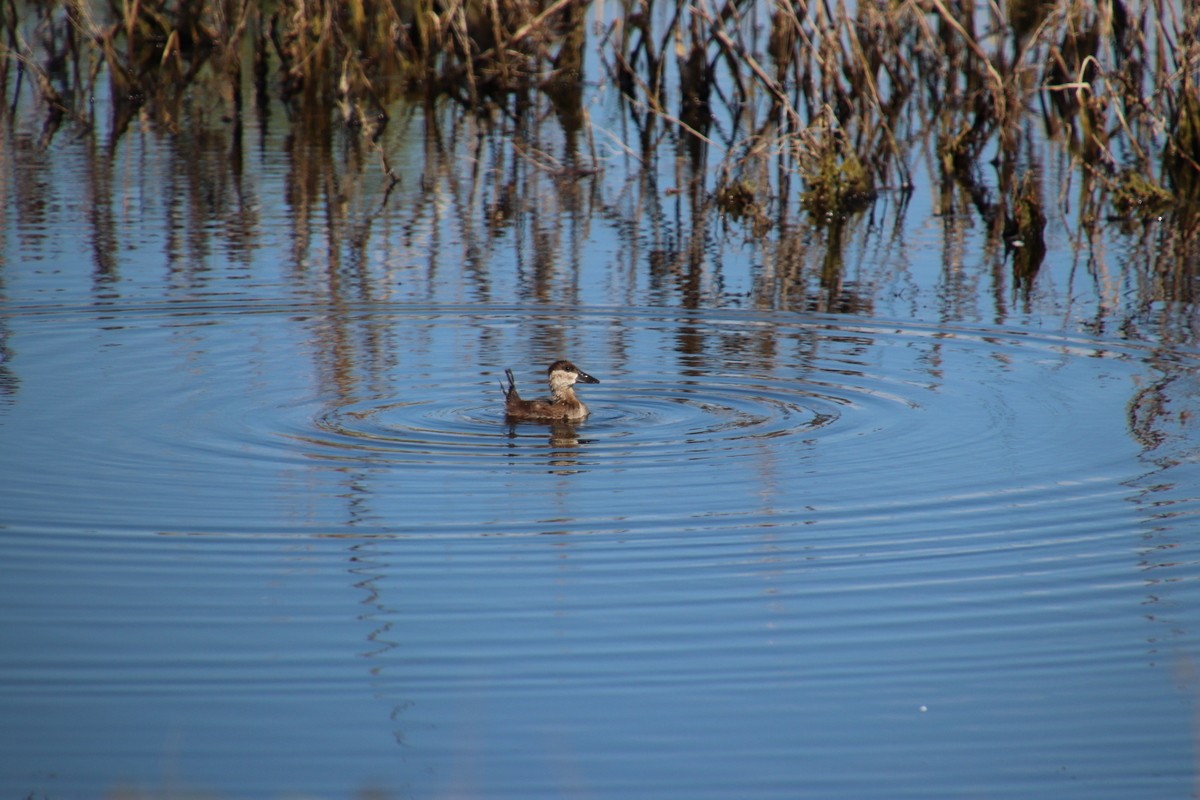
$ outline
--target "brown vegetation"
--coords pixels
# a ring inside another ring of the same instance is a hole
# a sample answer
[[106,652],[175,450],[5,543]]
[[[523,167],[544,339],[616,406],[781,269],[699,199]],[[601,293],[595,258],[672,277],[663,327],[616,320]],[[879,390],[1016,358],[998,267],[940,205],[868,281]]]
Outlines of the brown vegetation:
[[912,164],[927,159],[941,182],[941,214],[979,213],[994,239],[1025,243],[1019,272],[1036,272],[1045,196],[1069,202],[1070,186],[1046,187],[1034,138],[1048,141],[1073,165],[1066,180],[1078,183],[1080,217],[1090,224],[1170,213],[1191,219],[1200,195],[1200,7],[1157,0],[1010,0],[998,4],[969,0],[702,0],[657,5],[650,0],[618,0],[593,14],[590,0],[124,0],[0,3],[0,81],[10,116],[24,91],[37,94],[44,146],[63,124],[95,126],[92,98],[103,93],[112,99],[110,142],[137,116],[173,131],[185,114],[208,115],[240,124],[247,88],[261,112],[272,98],[282,101],[296,130],[323,138],[337,120],[375,141],[403,96],[420,102],[449,97],[471,113],[515,113],[535,95],[549,99],[565,129],[583,127],[583,70],[590,32],[607,77],[620,88],[637,138],[625,145],[647,162],[667,129],[682,142],[696,175],[717,175],[710,198],[699,186],[687,190],[710,210],[751,224],[755,232],[789,224],[792,202],[822,224],[839,225],[883,192],[912,189]]

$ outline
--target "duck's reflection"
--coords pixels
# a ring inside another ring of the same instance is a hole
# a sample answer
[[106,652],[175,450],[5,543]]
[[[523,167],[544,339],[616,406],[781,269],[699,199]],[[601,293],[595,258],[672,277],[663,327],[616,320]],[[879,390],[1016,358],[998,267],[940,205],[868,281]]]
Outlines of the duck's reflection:
[[546,465],[557,474],[573,474],[583,471],[584,464],[581,458],[583,451],[593,440],[581,437],[579,431],[582,423],[565,420],[545,420],[537,422],[526,421],[518,422],[510,419],[507,423],[507,434],[513,448],[519,440],[530,442],[535,440],[528,434],[533,429],[539,428],[547,432],[546,447],[528,447],[522,455],[533,457],[544,457]]

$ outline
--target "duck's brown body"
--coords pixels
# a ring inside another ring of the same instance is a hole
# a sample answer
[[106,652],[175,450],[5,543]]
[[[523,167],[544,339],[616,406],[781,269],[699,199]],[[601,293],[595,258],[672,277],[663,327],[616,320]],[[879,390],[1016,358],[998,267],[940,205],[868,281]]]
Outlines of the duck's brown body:
[[524,400],[519,396],[511,370],[505,370],[509,385],[504,389],[506,416],[511,420],[581,420],[589,414],[588,408],[577,398],[572,387],[577,382],[597,384],[598,380],[580,370],[568,361],[559,360],[550,365],[547,372],[551,396],[545,399]]

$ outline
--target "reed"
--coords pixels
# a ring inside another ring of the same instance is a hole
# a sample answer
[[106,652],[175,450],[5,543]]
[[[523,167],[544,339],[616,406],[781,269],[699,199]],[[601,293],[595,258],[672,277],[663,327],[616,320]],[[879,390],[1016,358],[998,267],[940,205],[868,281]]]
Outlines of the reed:
[[1172,112],[1169,117],[1171,134],[1163,154],[1163,172],[1176,196],[1190,203],[1200,202],[1200,94],[1195,83],[1187,80],[1172,101]]
[[584,41],[581,15],[587,4],[578,0],[469,0],[394,2],[390,0],[131,0],[50,0],[44,3],[8,1],[0,5],[0,79],[12,107],[28,76],[46,111],[51,130],[68,117],[89,125],[86,99],[95,93],[98,81],[106,77],[116,110],[114,132],[118,136],[133,114],[143,112],[167,127],[177,123],[183,100],[209,91],[226,104],[225,115],[235,117],[242,111],[241,79],[243,43],[253,48],[255,81],[260,105],[273,94],[286,104],[294,120],[306,125],[335,108],[344,123],[376,133],[387,120],[387,108],[403,94],[417,92],[449,96],[474,107],[499,97],[545,85],[561,100],[579,92]]
[[[801,207],[819,217],[853,214],[880,191],[912,189],[912,163],[931,154],[944,185],[967,196],[997,233],[1004,227],[1034,152],[1032,137],[1045,137],[1074,163],[1088,190],[1106,196],[1112,213],[1123,217],[1200,203],[1200,6],[1160,0],[1010,0],[1001,3],[976,0],[684,0],[667,4],[644,0],[610,0],[595,46],[640,135],[640,150],[651,156],[658,129],[675,131],[697,165],[715,155],[719,212],[737,211],[760,226],[763,212],[786,210],[794,176]],[[169,129],[207,97],[223,117],[238,120],[243,110],[243,53],[252,53],[256,104],[281,99],[295,124],[320,128],[335,120],[377,138],[401,96],[447,97],[474,111],[487,112],[541,93],[569,127],[581,127],[590,0],[79,0],[0,3],[0,75],[10,114],[23,89],[39,96],[47,142],[62,123],[93,124],[87,100],[104,79],[115,104],[114,136],[138,113]],[[995,176],[984,176],[984,162],[995,164]]]

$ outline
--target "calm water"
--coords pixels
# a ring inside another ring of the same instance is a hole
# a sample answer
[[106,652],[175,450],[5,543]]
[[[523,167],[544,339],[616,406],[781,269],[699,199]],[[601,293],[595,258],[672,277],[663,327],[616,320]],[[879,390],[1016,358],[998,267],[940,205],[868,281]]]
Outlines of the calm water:
[[[907,204],[890,194],[843,233],[777,228],[764,237],[693,217],[669,151],[650,184],[627,177],[622,151],[598,146],[605,168],[595,179],[562,180],[506,146],[511,131],[479,132],[449,110],[437,123],[467,145],[432,146],[422,114],[399,118],[387,131],[402,182],[389,196],[368,157],[339,142],[332,162],[268,127],[239,144],[130,131],[106,158],[67,136],[41,151],[21,132],[5,132],[0,304],[0,795],[58,797],[205,792],[220,797],[348,796],[503,798],[1181,798],[1197,793],[1200,449],[1195,309],[1184,298],[1154,289],[1155,225],[1080,248],[1067,219],[1051,220],[1047,261],[1030,285],[1019,288],[972,219],[935,217],[920,190]],[[505,423],[497,380],[509,366],[530,394],[557,356],[568,356],[603,381],[582,391],[594,414],[576,427]]]

